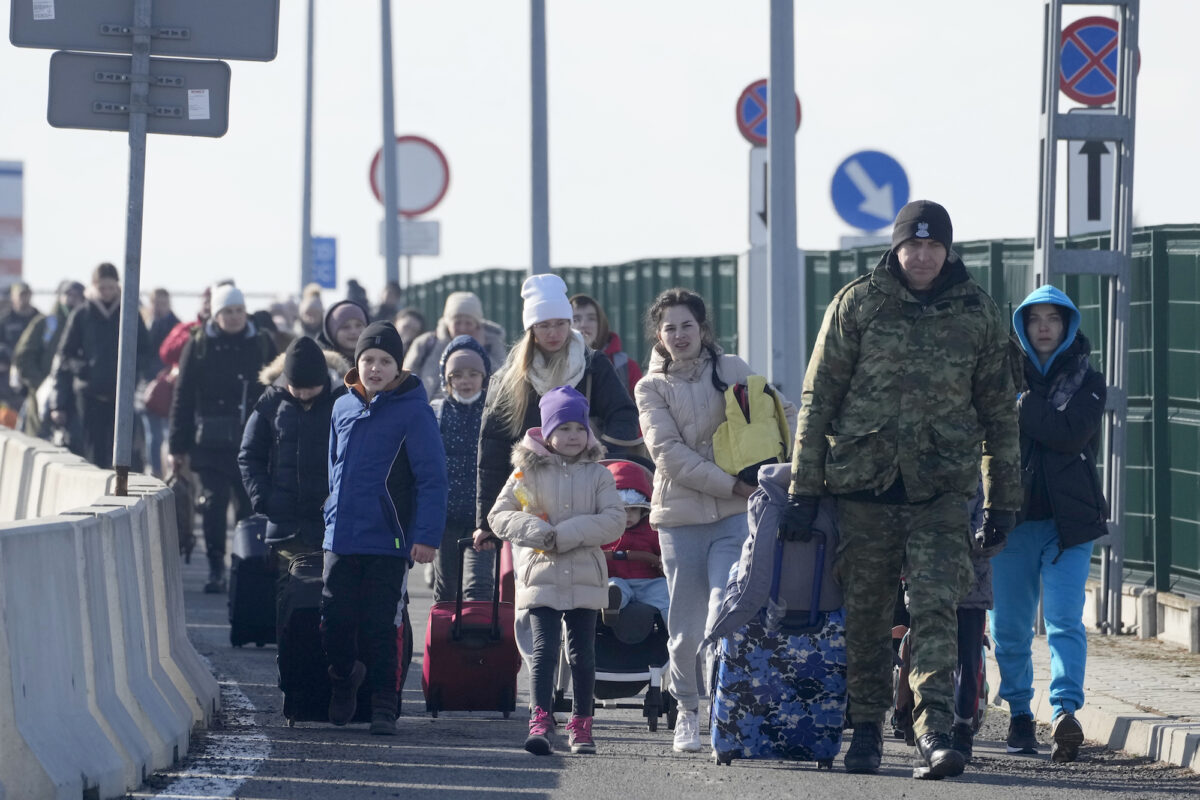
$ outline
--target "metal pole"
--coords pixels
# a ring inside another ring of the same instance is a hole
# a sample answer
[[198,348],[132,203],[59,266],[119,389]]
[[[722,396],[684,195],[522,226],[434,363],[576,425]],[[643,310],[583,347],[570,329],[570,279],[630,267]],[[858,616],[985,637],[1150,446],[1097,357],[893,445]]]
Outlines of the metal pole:
[[383,148],[385,203],[385,280],[398,283],[400,278],[399,259],[400,251],[398,215],[399,193],[395,128],[392,48],[391,0],[381,0],[383,99]]
[[314,8],[315,0],[307,0],[306,72],[304,139],[304,163],[302,213],[301,269],[300,281],[301,289],[313,280],[312,229],[311,222],[312,186],[312,148],[313,102],[314,42]]
[[530,8],[531,18],[531,175],[532,221],[531,274],[550,272],[548,213],[548,147],[545,0],[531,0]]
[[132,50],[130,96],[129,135],[130,156],[129,167],[125,261],[120,318],[117,388],[114,425],[113,462],[116,473],[116,496],[127,496],[132,451],[133,407],[137,368],[141,247],[144,199],[147,117],[149,91],[152,0],[134,0]]
[[[770,380],[789,396],[798,398],[807,349],[803,340],[805,304],[803,283],[797,266],[795,159],[794,15],[792,0],[770,0],[770,73],[768,83],[768,152],[769,178],[768,207],[768,262],[770,294],[769,314]],[[802,363],[796,364],[797,353]]]

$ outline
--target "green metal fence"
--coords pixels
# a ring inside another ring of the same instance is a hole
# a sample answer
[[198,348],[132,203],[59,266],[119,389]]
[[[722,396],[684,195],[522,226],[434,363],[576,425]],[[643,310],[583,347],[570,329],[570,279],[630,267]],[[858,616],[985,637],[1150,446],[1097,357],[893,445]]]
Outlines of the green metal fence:
[[[1125,536],[1127,580],[1151,583],[1157,589],[1200,593],[1200,225],[1141,228],[1134,234],[1130,331],[1127,493]],[[572,292],[592,294],[604,308],[629,353],[645,365],[650,351],[642,330],[642,315],[658,292],[676,285],[696,289],[707,299],[722,346],[736,351],[738,257],[730,256],[642,260],[624,264],[557,270]],[[514,270],[488,270],[477,273],[450,275],[414,288],[414,301],[432,321],[440,315],[446,294],[459,289],[477,292],[489,316],[504,325],[511,339],[520,333],[520,287],[526,273]],[[1011,309],[1022,300],[1034,265],[1031,239],[1006,239],[955,244],[967,267],[1003,310]],[[808,342],[814,342],[829,299],[847,282],[873,268],[884,247],[838,251],[807,251]],[[1093,342],[1096,366],[1102,366],[1108,299],[1097,277],[1069,276],[1058,283],[1082,309],[1082,329]],[[1061,244],[1074,248],[1108,248],[1107,237],[1080,237]]]

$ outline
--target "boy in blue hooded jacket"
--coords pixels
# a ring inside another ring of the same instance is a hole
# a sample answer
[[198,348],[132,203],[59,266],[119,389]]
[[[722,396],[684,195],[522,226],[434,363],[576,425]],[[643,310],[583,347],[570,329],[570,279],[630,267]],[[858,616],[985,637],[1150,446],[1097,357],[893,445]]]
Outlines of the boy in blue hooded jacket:
[[[364,329],[355,348],[355,366],[344,378],[349,392],[334,403],[329,444],[329,496],[325,503],[324,584],[321,610],[323,643],[332,685],[329,713],[331,723],[342,726],[354,717],[358,687],[369,677],[371,689],[371,734],[394,734],[399,688],[397,682],[396,610],[402,598],[405,572],[412,562],[429,563],[435,556],[444,529],[448,489],[445,459],[437,423],[420,380],[399,367],[403,360],[403,342],[390,322],[376,322]],[[366,641],[366,654],[356,652],[360,627]]]
[[1109,509],[1099,481],[1095,461],[1106,397],[1106,379],[1089,364],[1090,344],[1080,330],[1080,313],[1068,296],[1048,284],[1033,291],[1014,312],[1013,324],[1021,345],[1024,386],[1018,398],[1022,471],[1025,495],[1021,513],[1004,549],[992,558],[994,607],[990,614],[996,657],[1001,675],[1000,696],[1008,702],[1012,716],[1007,741],[1008,753],[1037,755],[1038,747],[1031,708],[1033,678],[1031,648],[1040,584],[1051,664],[1050,700],[1054,710],[1051,757],[1054,762],[1074,761],[1085,736],[1073,713],[1084,703],[1083,685],[1087,646],[1086,631],[1082,620],[1085,582],[1088,576],[1094,540],[1106,534]]

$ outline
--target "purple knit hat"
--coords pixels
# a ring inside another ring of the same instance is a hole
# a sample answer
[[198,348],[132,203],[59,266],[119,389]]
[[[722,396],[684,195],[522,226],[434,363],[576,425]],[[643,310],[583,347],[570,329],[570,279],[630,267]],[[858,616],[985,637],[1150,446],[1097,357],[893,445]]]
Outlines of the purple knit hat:
[[557,427],[569,422],[578,422],[590,431],[588,400],[574,388],[567,386],[562,386],[545,393],[539,402],[542,424],[541,429],[543,437],[547,439]]

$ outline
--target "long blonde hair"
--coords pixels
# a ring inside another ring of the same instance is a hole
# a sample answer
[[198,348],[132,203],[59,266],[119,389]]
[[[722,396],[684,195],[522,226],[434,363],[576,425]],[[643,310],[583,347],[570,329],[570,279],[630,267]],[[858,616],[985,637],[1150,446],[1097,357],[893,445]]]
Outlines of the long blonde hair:
[[[518,438],[524,433],[525,423],[532,388],[528,379],[536,355],[539,350],[531,327],[511,349],[499,374],[495,376],[489,389],[486,403],[488,412],[502,424],[511,438]],[[543,355],[549,374],[556,385],[565,380],[569,361],[568,354],[573,341],[572,335],[557,352]]]

